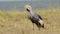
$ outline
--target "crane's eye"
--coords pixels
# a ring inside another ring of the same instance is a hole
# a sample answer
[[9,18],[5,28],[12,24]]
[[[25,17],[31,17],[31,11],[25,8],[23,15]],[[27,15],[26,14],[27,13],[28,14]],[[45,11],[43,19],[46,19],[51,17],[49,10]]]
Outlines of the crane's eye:
[[27,8],[26,10],[29,12],[31,11]]

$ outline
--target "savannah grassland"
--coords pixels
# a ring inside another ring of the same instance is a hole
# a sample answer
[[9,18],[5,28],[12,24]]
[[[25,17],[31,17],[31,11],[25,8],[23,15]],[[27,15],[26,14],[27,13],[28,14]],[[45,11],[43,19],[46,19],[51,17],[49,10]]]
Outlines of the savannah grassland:
[[53,10],[47,9],[49,10],[33,10],[33,12],[38,14],[42,16],[40,17],[42,17],[44,22],[45,28],[40,28],[40,31],[38,28],[34,23],[34,31],[33,29],[33,25],[29,19],[28,20],[26,11],[20,11],[16,10],[8,11],[0,11],[0,34],[60,34],[60,10],[58,9],[51,9]]

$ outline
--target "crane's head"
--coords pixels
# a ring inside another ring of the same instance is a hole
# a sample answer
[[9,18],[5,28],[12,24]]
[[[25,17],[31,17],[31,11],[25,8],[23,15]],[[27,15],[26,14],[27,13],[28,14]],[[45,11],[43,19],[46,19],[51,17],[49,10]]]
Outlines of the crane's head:
[[32,7],[29,5],[25,5],[25,9],[29,12],[33,11],[32,10]]

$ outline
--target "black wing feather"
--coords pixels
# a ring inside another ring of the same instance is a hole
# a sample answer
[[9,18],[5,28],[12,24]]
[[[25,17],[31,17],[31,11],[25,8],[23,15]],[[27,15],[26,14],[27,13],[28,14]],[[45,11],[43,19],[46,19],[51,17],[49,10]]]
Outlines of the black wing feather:
[[38,17],[42,20],[43,20],[41,16],[39,14]]

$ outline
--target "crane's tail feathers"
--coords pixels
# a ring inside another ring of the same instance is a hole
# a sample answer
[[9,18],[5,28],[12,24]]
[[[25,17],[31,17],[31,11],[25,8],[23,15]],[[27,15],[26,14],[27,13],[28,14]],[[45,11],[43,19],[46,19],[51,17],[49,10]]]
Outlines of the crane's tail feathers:
[[39,20],[39,23],[42,25],[40,26],[44,28],[44,22],[41,20]]

